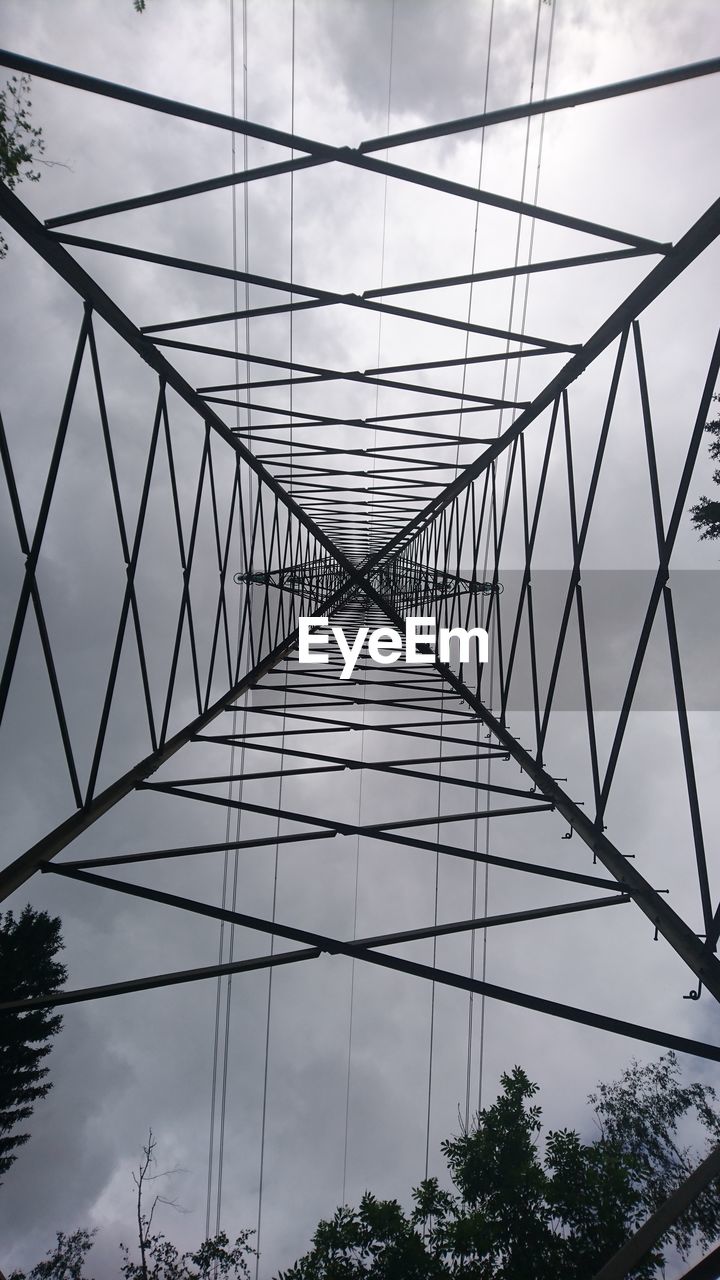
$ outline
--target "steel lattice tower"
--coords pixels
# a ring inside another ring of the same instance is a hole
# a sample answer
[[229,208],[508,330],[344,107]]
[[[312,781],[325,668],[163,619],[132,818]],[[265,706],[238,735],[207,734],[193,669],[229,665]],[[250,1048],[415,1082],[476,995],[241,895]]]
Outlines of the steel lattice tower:
[[[56,825],[23,851],[12,850],[0,878],[3,900],[40,873],[71,879],[79,894],[125,896],[258,935],[256,953],[191,968],[64,991],[51,1002],[59,1006],[337,956],[607,1032],[720,1062],[720,1044],[618,1016],[610,990],[602,1012],[507,983],[408,957],[407,943],[472,935],[570,915],[604,930],[622,904],[649,945],[658,938],[683,962],[693,997],[720,1000],[720,908],[711,878],[702,817],[706,803],[694,752],[673,590],[673,555],[720,368],[720,338],[709,334],[706,368],[669,477],[662,469],[646,354],[646,316],[720,235],[718,200],[672,245],[443,178],[389,158],[423,142],[656,89],[720,71],[720,59],[340,148],[4,52],[2,66],[69,87],[86,107],[101,98],[269,144],[284,157],[266,165],[40,220],[10,189],[0,191],[0,214],[80,302],[78,335],[54,440],[43,465],[35,518],[23,509],[9,435],[0,427],[5,494],[15,525],[18,580],[0,682],[0,714],[12,706],[14,684],[30,635],[51,693],[56,737],[71,801]],[[205,193],[326,166],[411,185],[420,201],[428,191],[595,238],[598,250],[529,264],[344,293],[77,234],[78,223],[186,201]],[[299,863],[316,846],[362,838],[388,857],[436,857],[439,864],[498,869],[530,890],[515,908],[357,937],[307,927],[280,910],[258,917],[227,895],[220,904],[186,893],[181,869],[188,860],[281,848]],[[106,520],[117,531],[122,583],[90,749],[76,740],[46,609],[52,519],[81,388],[89,388],[111,496]],[[644,446],[653,554],[613,727],[598,727],[596,655],[587,623],[588,549],[625,389],[631,384]],[[691,846],[678,851],[696,905],[681,913],[611,819],[618,768],[656,627],[666,645]],[[275,316],[341,311],[399,319],[425,333],[446,329],[508,345],[506,350],[358,370],[333,368],[202,341],[204,326]],[[566,342],[465,321],[412,303],[460,285],[533,275],[553,289],[569,271],[644,258],[652,265],[585,342]],[[476,662],[376,668],[363,657],[350,682],[339,682],[339,660],[311,670],[297,662],[298,619],[325,615],[335,624],[403,627],[407,615],[435,615],[440,626],[486,627],[494,641],[493,677]],[[174,281],[188,273],[261,291],[271,302],[137,327],[85,265],[97,257],[164,267]],[[98,820],[136,793],[228,818],[226,840],[85,856],[82,840]],[[111,341],[153,382],[152,405],[141,435],[142,463],[133,494],[123,490],[118,461],[128,424],[114,418],[103,349]],[[560,473],[565,493],[566,565],[551,637],[541,637],[543,577],[534,560],[552,473]],[[393,389],[420,408],[360,418],[268,404],[275,390],[303,387],[336,400],[345,387]],[[146,580],[157,519],[171,535],[175,618],[157,659]],[[378,819],[326,811],[318,786],[359,774],[385,783],[396,811]],[[142,714],[134,760],[108,771],[108,738],[126,687],[129,660]],[[501,364],[546,365],[557,369],[528,401],[477,390]],[[568,662],[580,691],[581,734],[563,742],[557,702]],[[598,428],[580,476],[576,441],[588,411],[572,398],[588,379]],[[233,371],[198,385],[180,369],[188,355]],[[581,798],[549,766],[570,773],[582,755],[590,788]],[[513,728],[514,692],[520,682],[527,701],[523,744]],[[441,779],[446,800],[417,814],[418,795]],[[506,424],[496,437],[482,435],[483,415],[502,411]],[[442,380],[457,370],[473,377],[472,390],[453,391]],[[187,431],[198,449],[195,470],[180,466]],[[279,783],[278,799],[261,804],[254,782]],[[257,821],[257,834],[231,837],[238,815]],[[460,406],[467,428],[460,437],[443,427]],[[496,834],[504,825],[524,842],[513,854]],[[558,889],[557,900],[532,903],[536,885]],[[508,570],[509,544],[521,560]],[[372,737],[380,752],[357,748]]]

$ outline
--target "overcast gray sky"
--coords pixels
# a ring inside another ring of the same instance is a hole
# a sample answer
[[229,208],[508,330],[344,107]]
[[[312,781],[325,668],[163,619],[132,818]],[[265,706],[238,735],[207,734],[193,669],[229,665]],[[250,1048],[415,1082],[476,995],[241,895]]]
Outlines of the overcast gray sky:
[[[92,1272],[100,1280],[117,1274],[117,1242],[134,1239],[132,1169],[152,1124],[161,1168],[180,1168],[167,1185],[183,1211],[162,1210],[157,1225],[185,1247],[204,1232],[215,988],[204,984],[69,1008],[51,1059],[53,1089],[33,1118],[32,1135],[0,1193],[0,1268],[35,1263],[62,1229],[98,1227]],[[385,133],[405,128],[482,110],[490,8],[489,0],[396,0],[390,67],[391,0],[296,0],[295,132],[340,146]],[[664,242],[677,239],[717,195],[718,85],[712,78],[548,117],[543,139],[539,203]],[[275,974],[270,1042],[261,1275],[266,1278],[301,1254],[319,1217],[330,1214],[341,1197],[350,994],[350,961],[327,957]],[[231,102],[228,0],[151,0],[140,17],[129,0],[5,0],[0,10],[0,41],[11,50],[226,112]],[[39,577],[80,761],[86,769],[125,577],[90,379],[84,367]],[[347,292],[470,270],[475,210],[466,203],[335,165],[295,176],[292,277],[311,286]],[[633,906],[492,933],[488,951],[489,979],[709,1041],[718,1039],[718,1018],[708,999],[683,1001],[691,977]],[[40,218],[229,171],[229,135],[35,81],[32,99],[52,166],[18,192]],[[423,1176],[430,993],[418,980],[356,966],[346,1197],[354,1202],[365,1188],[400,1198]],[[34,522],[82,313],[77,297],[9,231],[1,318],[2,410],[27,522]],[[555,1],[550,94],[599,84],[718,54],[720,14],[714,0]],[[47,875],[14,896],[62,914],[71,987],[213,962],[217,951],[217,926]],[[633,716],[611,805],[610,835],[697,929],[701,928],[674,719],[660,708]],[[643,320],[663,493],[671,492],[718,326],[716,245]],[[610,1078],[642,1046],[500,1005],[487,1005],[483,1097],[492,1098],[500,1073],[519,1061],[541,1084],[549,1123],[590,1127],[583,1099],[599,1078]],[[29,631],[2,733],[3,858],[9,860],[72,811],[37,641]],[[233,985],[222,1221],[228,1231],[256,1225],[267,979],[252,973]],[[586,558],[595,569],[647,569],[655,563],[637,395],[624,386]],[[294,359],[348,369],[463,355],[463,335],[328,309],[294,322]],[[281,852],[277,913],[280,920],[345,936],[352,932],[356,843],[341,837]],[[331,818],[373,821],[466,810],[471,790],[365,776],[362,797],[354,774],[285,781],[282,805]],[[227,266],[232,252],[231,198],[227,191],[79,226],[79,232]],[[81,251],[77,256],[139,325],[231,309],[231,283]],[[142,791],[121,803],[72,847],[77,857],[226,839],[222,811]],[[641,258],[530,284],[526,331],[568,342],[584,341],[655,261]],[[98,341],[123,497],[132,526],[154,410],[155,380],[147,367],[99,324]],[[431,923],[435,858],[364,840],[360,852],[358,933]],[[290,127],[292,6],[288,0],[247,0],[248,117],[284,130]],[[181,583],[166,471],[153,483],[148,520],[153,555],[143,561],[138,588],[154,677],[165,672]],[[468,1001],[458,991],[438,990],[430,1135],[431,1171],[465,1101]],[[495,0],[488,107],[528,100],[537,8],[535,0]],[[250,270],[286,280],[290,273],[290,186],[285,177],[250,189],[248,239]],[[493,823],[491,851],[588,870],[588,852],[555,815]],[[124,656],[100,781],[107,782],[149,750],[132,646]],[[611,366],[608,354],[571,391],[578,486],[586,485]],[[708,847],[713,856],[720,822],[718,712],[693,711],[692,728]],[[476,185],[481,139],[468,133],[395,152],[393,159]],[[581,716],[565,711],[553,718],[546,759],[577,799],[590,797]],[[482,185],[519,197],[526,128],[510,124],[486,134]],[[568,567],[565,476],[554,462],[536,559],[543,569]],[[191,413],[173,397],[171,406],[184,525],[187,530],[203,438]],[[518,909],[583,896],[543,881],[491,873],[490,910]],[[221,866],[206,858],[136,877],[211,902],[219,899]],[[294,405],[348,418],[376,413],[373,388],[334,384],[305,390]],[[515,252],[516,219],[488,208],[479,219],[477,269],[509,264]],[[205,505],[192,601],[204,640],[216,599],[217,563]],[[11,623],[22,563],[4,494],[0,503],[3,645]],[[446,920],[470,915],[471,865],[450,859],[441,871],[439,911]],[[273,855],[240,859],[242,909],[269,914]],[[542,224],[532,245],[535,259],[606,248],[605,242]],[[165,778],[227,769],[227,751],[193,744],[165,768]],[[509,323],[510,288],[503,283],[474,291],[472,318],[499,328]],[[287,359],[290,336],[286,316],[253,321],[252,349]],[[176,363],[197,385],[232,379],[233,364],[179,352]],[[717,549],[697,542],[687,521],[679,536],[676,567],[717,569]],[[364,734],[372,759],[426,754],[426,744]],[[565,358],[528,360],[518,392],[528,400]],[[185,652],[172,714],[178,727],[194,713]],[[468,937],[438,944],[438,964],[468,971]],[[450,316],[467,315],[466,290],[431,294],[427,304]],[[217,441],[214,460],[222,510],[230,500],[230,451]],[[535,97],[545,74],[551,6],[541,5]],[[500,393],[500,365],[468,375],[469,392]],[[357,431],[306,431],[304,440],[356,446]],[[522,566],[517,507],[510,520],[506,566]],[[236,0],[236,106],[242,110],[241,0]],[[536,476],[545,433],[542,423],[527,439],[530,475]],[[404,393],[382,391],[379,412],[402,412],[412,403]],[[240,838],[274,832],[271,820],[244,815]],[[251,140],[248,164],[268,163],[285,153]],[[263,953],[263,936],[241,932],[235,955]],[[691,493],[707,492],[712,468],[703,449]],[[527,153],[532,192],[541,136],[534,124]],[[688,1059],[688,1075],[717,1083],[714,1065]],[[328,753],[359,753],[340,732],[323,741]],[[476,1002],[471,1097],[478,1097],[478,1006]],[[208,326],[199,339],[229,345],[229,326]],[[523,743],[531,738],[529,718],[519,711],[511,726]],[[598,718],[603,750],[614,723],[612,707]],[[278,791],[256,782],[251,798],[271,804]],[[472,823],[452,829],[458,845],[472,846]],[[502,781],[522,787],[519,770],[506,764]],[[498,349],[487,339],[472,337],[471,353]],[[430,943],[402,950],[429,963]],[[487,414],[480,434],[495,435],[499,415]],[[271,768],[259,753],[245,758],[250,769]],[[475,431],[472,415],[447,430]],[[460,371],[449,371],[442,385],[460,387]]]

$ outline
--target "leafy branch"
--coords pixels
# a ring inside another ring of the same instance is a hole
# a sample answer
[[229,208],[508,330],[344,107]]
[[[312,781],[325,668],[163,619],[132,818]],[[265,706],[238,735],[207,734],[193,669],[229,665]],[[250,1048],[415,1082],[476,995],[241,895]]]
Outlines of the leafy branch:
[[[0,177],[10,189],[14,189],[22,180],[39,181],[41,174],[33,165],[43,162],[40,158],[44,152],[45,146],[41,128],[32,125],[31,116],[30,81],[28,76],[12,76],[0,92]],[[8,246],[4,238],[0,233],[0,259],[6,256]]]
[[[692,523],[701,540],[709,539],[714,540],[720,538],[720,500],[703,495],[698,502],[690,510]],[[715,438],[709,445],[709,453],[712,460],[720,463],[720,417],[706,423],[705,430]],[[720,466],[713,473],[713,481],[720,486]],[[720,394],[712,396],[715,402],[720,401]]]

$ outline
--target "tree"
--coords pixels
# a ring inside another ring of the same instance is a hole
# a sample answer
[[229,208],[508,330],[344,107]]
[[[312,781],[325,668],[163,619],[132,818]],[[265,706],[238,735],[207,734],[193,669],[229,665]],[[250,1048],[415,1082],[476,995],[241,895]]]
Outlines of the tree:
[[256,1254],[248,1242],[251,1234],[248,1230],[241,1232],[232,1245],[226,1233],[221,1231],[215,1237],[206,1239],[197,1249],[182,1253],[160,1232],[152,1230],[154,1214],[158,1204],[175,1204],[156,1193],[148,1212],[143,1201],[148,1184],[166,1176],[166,1173],[154,1173],[156,1141],[150,1129],[137,1173],[132,1173],[136,1192],[136,1211],[138,1231],[139,1259],[134,1262],[126,1245],[120,1246],[123,1259],[120,1271],[125,1280],[206,1280],[227,1277],[231,1280],[249,1280],[250,1274],[246,1258]]
[[[14,189],[22,180],[39,181],[41,174],[34,165],[56,163],[41,159],[45,150],[45,144],[41,127],[33,126],[31,121],[30,76],[12,76],[0,91],[0,178],[10,189]],[[132,0],[136,13],[145,13],[146,0]],[[0,232],[0,260],[7,255],[8,244]]]
[[[701,540],[720,538],[720,500],[709,498],[705,494],[690,510],[692,522]],[[720,462],[720,417],[707,423],[705,430],[715,437],[709,446],[710,457],[715,461]],[[713,481],[720,486],[720,466],[713,473]],[[720,401],[720,395],[713,395],[713,401]]]
[[203,1242],[198,1249],[181,1253],[161,1232],[148,1237],[143,1262],[133,1262],[129,1257],[127,1250],[123,1249],[123,1262],[120,1269],[125,1280],[208,1280],[226,1276],[231,1280],[249,1280],[250,1272],[246,1259],[256,1253],[247,1243],[251,1233],[244,1230],[231,1246],[228,1235],[224,1231]]
[[61,1231],[57,1233],[55,1247],[49,1251],[45,1259],[38,1263],[27,1276],[24,1272],[14,1271],[8,1280],[85,1280],[83,1273],[86,1256],[92,1246],[94,1233],[81,1229],[67,1235]]
[[[700,1157],[678,1142],[678,1126],[693,1114],[713,1146],[720,1138],[720,1121],[713,1089],[699,1084],[682,1085],[676,1057],[671,1053],[645,1068],[633,1062],[616,1083],[601,1085],[591,1097],[599,1134],[587,1143],[572,1129],[548,1132],[541,1148],[542,1111],[533,1100],[539,1090],[520,1067],[503,1076],[498,1100],[477,1116],[471,1128],[442,1144],[453,1190],[443,1189],[433,1177],[412,1191],[413,1208],[407,1213],[397,1201],[381,1201],[366,1192],[358,1209],[339,1207],[332,1220],[319,1223],[309,1252],[281,1276],[279,1280],[429,1280],[450,1276],[472,1280],[588,1280],[688,1174]],[[685,1257],[692,1244],[710,1245],[720,1232],[720,1191],[713,1186],[703,1193],[663,1238],[662,1246],[674,1245]],[[659,1245],[631,1275],[646,1280],[657,1275],[665,1257]]]
[[[60,1031],[62,1016],[43,1007],[24,1012],[7,1011],[0,1013],[0,1175],[6,1173],[16,1158],[18,1148],[28,1141],[29,1133],[17,1131],[17,1126],[30,1117],[36,1102],[48,1093],[52,1083],[47,1079],[49,1068],[42,1063],[51,1050],[50,1040]],[[0,916],[0,1001],[5,1002],[54,995],[66,980],[67,971],[57,957],[63,946],[60,920],[27,905],[17,919],[11,910]]]
[[[344,1205],[315,1231],[311,1250],[276,1280],[549,1280],[588,1280],[695,1167],[701,1156],[678,1138],[692,1122],[713,1149],[720,1140],[720,1114],[714,1089],[697,1083],[682,1084],[676,1056],[671,1053],[644,1067],[633,1062],[614,1083],[600,1084],[589,1099],[598,1131],[588,1142],[570,1128],[549,1131],[542,1142],[542,1109],[535,1100],[539,1089],[519,1066],[503,1076],[497,1101],[477,1116],[472,1126],[442,1144],[452,1189],[442,1188],[436,1178],[427,1179],[412,1192],[412,1207],[408,1212],[395,1200],[383,1201],[366,1192],[357,1210]],[[232,1244],[224,1231],[184,1254],[151,1224],[158,1203],[173,1203],[155,1195],[148,1212],[144,1202],[149,1183],[165,1175],[153,1173],[155,1143],[151,1131],[136,1176],[139,1253],[134,1260],[121,1244],[123,1280],[249,1280],[248,1258],[258,1256],[249,1243],[252,1232],[242,1231]],[[664,1266],[664,1250],[672,1244],[684,1258],[692,1247],[713,1245],[720,1233],[720,1188],[712,1185],[702,1192],[631,1275],[636,1280],[653,1280]],[[58,1234],[56,1248],[29,1273],[14,1272],[9,1280],[86,1280],[83,1273],[94,1232],[77,1231],[71,1235]]]
[[[248,1230],[241,1232],[232,1245],[226,1232],[219,1232],[215,1237],[206,1239],[197,1249],[182,1253],[160,1232],[151,1230],[157,1204],[174,1204],[171,1200],[155,1194],[148,1212],[144,1200],[149,1184],[168,1175],[154,1172],[156,1142],[150,1129],[137,1172],[132,1174],[136,1195],[139,1253],[137,1260],[132,1260],[128,1246],[120,1245],[122,1260],[119,1270],[125,1280],[219,1280],[225,1276],[228,1280],[251,1280],[247,1259],[257,1253],[248,1243],[252,1232]],[[84,1269],[96,1232],[80,1229],[69,1235],[58,1233],[55,1247],[29,1273],[14,1271],[8,1280],[86,1280]]]
[[[125,1247],[120,1272],[128,1280],[218,1280],[221,1276],[232,1280],[248,1280],[250,1272],[245,1258],[255,1252],[246,1245],[249,1232],[242,1233],[231,1247],[227,1234],[222,1232],[213,1238],[207,1240],[196,1250],[180,1254],[176,1247],[159,1233],[148,1239],[146,1252],[141,1262],[132,1262]],[[18,1271],[11,1272],[9,1280],[88,1280],[84,1273],[88,1253],[92,1247],[95,1231],[80,1229],[68,1235],[58,1231],[55,1246],[29,1273]]]
[[[44,151],[44,142],[41,129],[32,125],[31,118],[30,79],[26,76],[12,76],[0,92],[0,178],[10,189],[14,189],[23,179],[38,181],[41,175],[33,166]],[[0,259],[6,256],[8,246],[4,238],[0,233]]]

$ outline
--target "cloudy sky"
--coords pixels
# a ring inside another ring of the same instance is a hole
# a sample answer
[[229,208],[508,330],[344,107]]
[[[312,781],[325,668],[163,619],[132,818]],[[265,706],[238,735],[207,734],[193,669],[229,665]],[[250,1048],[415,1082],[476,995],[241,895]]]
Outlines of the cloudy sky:
[[[228,0],[151,0],[141,17],[127,0],[4,0],[1,43],[21,53],[220,111],[247,109],[249,119],[337,146],[540,96],[596,85],[716,55],[720,20],[713,0],[611,2],[510,0],[248,0],[245,46],[242,0],[236,0],[233,86]],[[116,1275],[117,1241],[133,1239],[133,1170],[150,1125],[177,1209],[159,1209],[158,1225],[185,1247],[204,1235],[216,989],[208,983],[69,1008],[51,1060],[54,1089],[35,1113],[32,1136],[0,1194],[0,1268],[32,1265],[63,1229],[98,1227],[92,1275]],[[347,1104],[347,1200],[365,1189],[402,1198],[425,1171],[430,990],[415,979],[356,965],[349,1095],[350,960],[327,957],[275,973],[267,1071],[261,1276],[270,1277],[305,1249],[314,1224],[341,1200]],[[661,242],[676,241],[716,196],[717,80],[712,78],[548,117],[544,130],[520,123],[397,149],[390,158],[473,186],[511,196],[539,203]],[[344,293],[477,270],[614,247],[576,231],[523,220],[474,204],[332,164],[252,186],[235,206],[236,257],[255,273]],[[81,774],[87,776],[125,578],[90,366],[84,361],[38,579]],[[47,142],[41,183],[18,190],[40,219],[287,157],[278,146],[239,139],[232,157],[230,135],[35,80],[32,109]],[[489,933],[488,979],[703,1040],[717,1041],[717,1017],[708,999],[683,1001],[691,976],[633,906]],[[2,333],[2,411],[26,522],[33,529],[82,317],[79,298],[8,229]],[[343,836],[280,849],[277,919],[342,937],[431,924],[435,907],[435,855]],[[640,712],[632,718],[609,811],[610,835],[696,929],[701,927],[676,729],[660,652]],[[217,925],[46,875],[13,896],[62,914],[71,987],[214,962]],[[663,495],[670,502],[716,334],[718,252],[711,248],[642,320]],[[4,860],[12,859],[74,810],[34,623],[26,631],[1,734]],[[542,1086],[548,1122],[592,1129],[583,1101],[592,1086],[650,1048],[502,1005],[486,1005],[482,1097],[492,1098],[500,1072],[520,1061]],[[649,256],[532,280],[527,294],[504,283],[400,297],[400,303],[571,344],[585,340],[658,259]],[[256,354],[346,370],[464,356],[464,333],[334,307],[296,317],[261,317],[238,335]],[[268,978],[255,972],[232,983],[222,1218],[228,1232],[257,1223]],[[637,390],[623,384],[586,558],[594,570],[649,570],[656,564]],[[469,811],[471,788],[352,775],[286,779],[282,807],[353,823]],[[227,267],[233,260],[233,208],[228,190],[86,223],[68,230]],[[96,334],[124,510],[134,529],[158,392],[155,375],[100,322]],[[139,326],[232,310],[232,283],[78,249],[77,257]],[[76,842],[71,856],[84,857],[229,839],[222,809],[144,791],[129,796]],[[152,482],[137,589],[154,689],[165,684],[183,580],[165,455]],[[452,990],[436,992],[429,1168],[440,1173],[439,1145],[466,1106],[468,998]],[[694,682],[692,733],[710,858],[719,826],[717,696],[701,696],[713,622],[696,618],[697,585],[679,622]],[[150,750],[132,634],[124,649],[99,778],[104,786]],[[492,823],[491,852],[592,872],[588,852],[553,813]],[[273,392],[262,403],[349,419],[406,412],[418,404],[411,394],[347,382]],[[572,389],[573,446],[579,489],[586,485],[611,370],[611,352]],[[203,493],[192,601],[205,673],[217,599],[217,561],[207,486]],[[188,538],[203,442],[196,416],[172,394],[169,409],[184,537]],[[590,798],[581,716],[565,709],[553,717],[546,758],[576,799]],[[562,353],[525,362],[518,383],[499,361],[468,373],[467,392],[528,400],[567,359]],[[563,455],[552,463],[536,562],[558,573],[570,563]],[[586,891],[494,869],[487,885],[492,912],[569,901]],[[447,477],[511,420],[509,411],[438,419],[457,439],[432,455]],[[222,866],[215,855],[136,874],[138,880],[216,903],[222,893]],[[310,748],[380,760],[430,754],[429,744],[370,731],[306,739]],[[619,681],[639,625],[626,579],[609,621],[600,590],[597,641]],[[240,909],[267,917],[273,894],[273,846],[264,846],[238,860]],[[0,500],[3,645],[9,636],[23,563],[5,493]],[[467,919],[472,911],[472,864],[448,858],[438,883],[440,919]],[[296,430],[294,440],[347,448],[395,445],[398,436],[341,426]],[[165,779],[228,771],[228,749],[193,743],[162,771]],[[193,353],[168,353],[194,386],[235,381],[235,363]],[[698,544],[687,520],[680,529],[675,568],[716,570],[718,549]],[[196,712],[185,638],[169,720],[178,728]],[[232,451],[218,438],[212,447],[219,508],[227,516],[234,478]],[[522,567],[520,507],[513,489],[504,566]],[[469,972],[468,936],[438,944],[438,965]],[[287,431],[251,445],[287,478]],[[472,1106],[480,1093],[478,1000],[469,1060]],[[531,488],[537,479],[547,420],[526,441]],[[275,834],[275,820],[244,813],[239,839]],[[228,324],[195,329],[190,340],[232,347]],[[612,687],[598,724],[605,752],[618,713]],[[243,793],[257,803],[277,803],[277,783],[251,782]],[[264,937],[238,930],[235,956],[263,954]],[[521,695],[510,727],[526,743],[533,730]],[[711,468],[703,449],[690,492],[708,491]],[[470,354],[502,353],[503,342],[472,334]],[[715,1082],[714,1064],[687,1058],[687,1075]],[[498,764],[492,781],[523,788],[518,769]],[[472,849],[474,823],[453,827],[453,841]],[[424,941],[398,952],[429,963],[433,946]],[[246,751],[244,769],[271,769],[267,756]],[[459,367],[444,370],[439,385],[460,390]],[[392,712],[367,709],[368,725],[392,722]],[[278,294],[254,288],[252,306],[269,305]],[[220,664],[211,683],[217,696],[227,684]],[[227,425],[248,420],[220,406]],[[339,455],[343,475],[361,464]],[[453,775],[473,779],[467,761]]]

